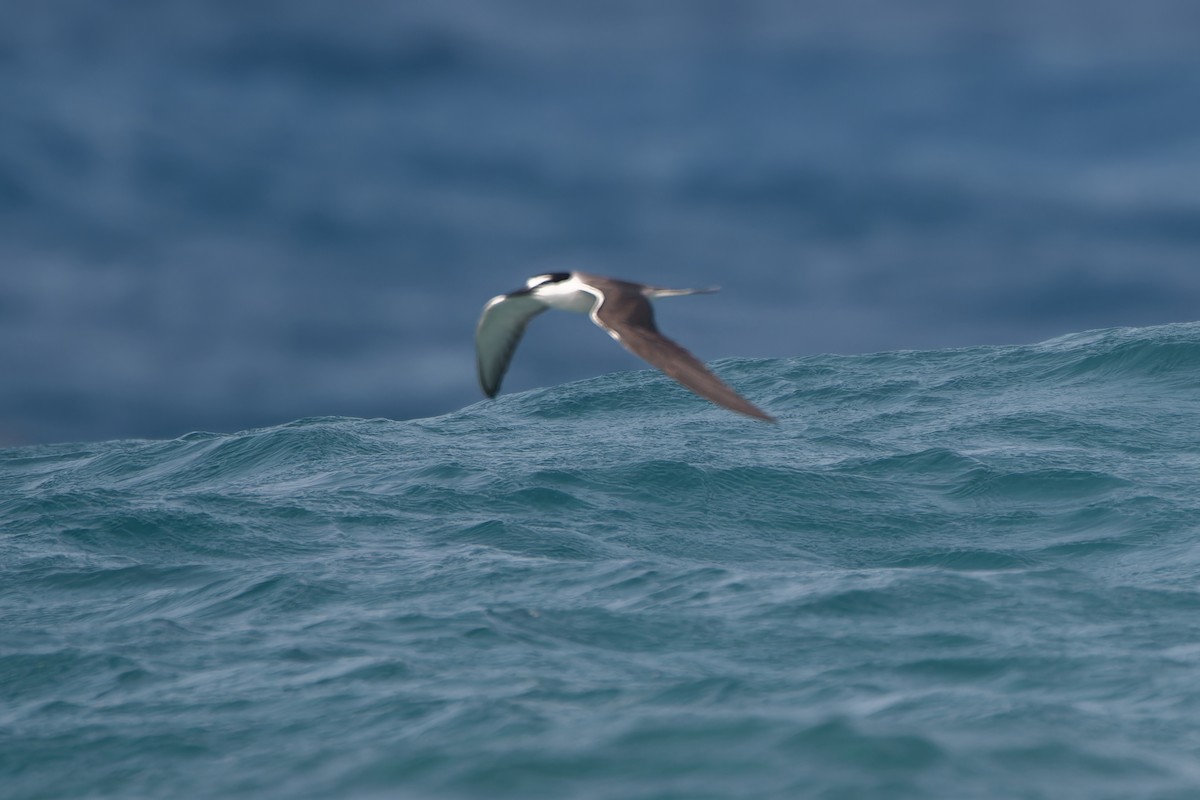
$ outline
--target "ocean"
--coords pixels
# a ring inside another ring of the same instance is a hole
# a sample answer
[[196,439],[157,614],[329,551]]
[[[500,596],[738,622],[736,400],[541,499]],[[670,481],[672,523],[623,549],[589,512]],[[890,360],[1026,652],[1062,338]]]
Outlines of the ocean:
[[[444,415],[479,401],[471,335],[483,303],[538,273],[576,269],[663,286],[722,286],[721,295],[661,303],[661,327],[706,361],[1033,343],[1083,330],[1196,321],[1200,304],[1200,8],[1194,0],[805,0],[606,0],[565,4],[556,0],[104,0],[0,4],[0,446],[180,436],[192,430],[231,432],[326,415],[404,420]],[[543,317],[515,359],[506,390],[529,390],[641,367],[584,320]]]
[[1054,798],[1191,798],[1200,795],[1200,491],[1200,323],[1078,332],[1038,344],[717,361],[713,368],[780,420],[775,426],[737,416],[698,399],[653,370],[626,371],[508,395],[438,416],[406,420],[316,417],[234,433],[195,432],[169,439],[38,445],[0,450],[0,784],[5,798]]

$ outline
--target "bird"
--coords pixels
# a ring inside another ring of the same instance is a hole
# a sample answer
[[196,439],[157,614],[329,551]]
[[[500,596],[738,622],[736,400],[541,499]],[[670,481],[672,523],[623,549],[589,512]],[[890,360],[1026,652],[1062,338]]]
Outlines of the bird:
[[698,395],[730,410],[764,421],[775,422],[774,418],[734,391],[686,349],[660,333],[655,323],[650,299],[715,292],[718,288],[676,289],[648,285],[576,271],[541,274],[529,278],[522,288],[493,297],[485,304],[476,329],[477,368],[480,385],[486,397],[494,398],[528,324],[535,317],[550,308],[588,314],[593,322],[624,347]]

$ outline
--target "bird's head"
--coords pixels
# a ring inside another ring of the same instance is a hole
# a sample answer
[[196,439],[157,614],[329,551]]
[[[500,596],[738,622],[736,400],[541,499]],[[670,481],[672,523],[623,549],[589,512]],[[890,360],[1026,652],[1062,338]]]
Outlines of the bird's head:
[[538,275],[530,278],[526,281],[526,289],[533,290],[545,286],[563,282],[568,280],[572,274],[568,272],[557,272]]
[[534,295],[538,294],[538,290],[550,287],[563,283],[571,278],[571,273],[567,272],[559,272],[536,275],[528,279],[523,287],[508,293],[510,297],[525,295]]

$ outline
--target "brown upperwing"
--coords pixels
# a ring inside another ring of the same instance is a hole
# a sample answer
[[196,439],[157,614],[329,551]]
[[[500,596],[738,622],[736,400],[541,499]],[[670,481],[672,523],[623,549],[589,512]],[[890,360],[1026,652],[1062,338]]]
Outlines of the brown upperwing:
[[609,332],[626,348],[700,396],[733,411],[759,419],[774,422],[774,418],[745,399],[704,366],[696,357],[675,342],[661,334],[657,329],[651,304],[640,292],[636,285],[614,280],[595,281],[605,297],[591,313],[594,321]]

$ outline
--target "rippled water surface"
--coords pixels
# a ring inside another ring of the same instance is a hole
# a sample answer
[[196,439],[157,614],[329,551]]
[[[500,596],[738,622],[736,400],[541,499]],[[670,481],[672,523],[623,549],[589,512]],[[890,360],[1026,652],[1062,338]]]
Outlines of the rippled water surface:
[[7,797],[812,797],[1185,798],[1199,793],[1200,507],[1200,325],[1080,333],[1034,346],[717,362],[718,372],[781,419],[777,426],[744,419],[703,402],[652,371],[614,374],[483,403],[440,417],[406,422],[323,417],[230,435],[195,433],[172,440],[41,446],[0,450],[0,777]]

